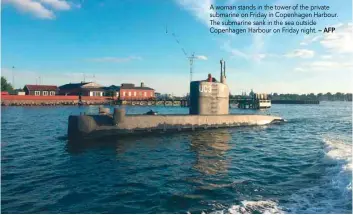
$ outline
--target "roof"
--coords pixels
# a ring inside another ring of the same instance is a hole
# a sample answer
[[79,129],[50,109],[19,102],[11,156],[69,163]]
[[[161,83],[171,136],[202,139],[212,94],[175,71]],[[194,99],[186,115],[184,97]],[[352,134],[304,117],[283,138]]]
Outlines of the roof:
[[144,90],[155,90],[149,87],[135,87],[135,85],[133,84],[129,84],[123,83],[125,84],[122,84],[120,88],[123,89],[129,89]]
[[58,88],[63,89],[69,89],[82,88],[80,87],[86,84],[88,84],[88,82],[83,82],[79,83],[71,83],[63,85]]
[[30,91],[36,91],[34,90],[41,91],[46,91],[44,90],[50,91],[54,91],[58,90],[58,87],[54,85],[25,85],[25,89],[26,88]]
[[143,90],[154,90],[154,89],[147,87],[121,87],[121,89],[128,89]]
[[104,90],[112,90],[119,91],[120,90],[120,86],[112,85],[108,87],[103,87]]
[[131,83],[122,83],[121,85],[122,89],[123,87],[127,87],[131,88],[135,87],[135,85]]

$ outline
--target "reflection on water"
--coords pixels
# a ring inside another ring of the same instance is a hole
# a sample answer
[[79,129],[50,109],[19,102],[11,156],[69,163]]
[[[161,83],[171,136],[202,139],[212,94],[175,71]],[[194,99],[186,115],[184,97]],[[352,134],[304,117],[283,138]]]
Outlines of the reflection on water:
[[191,134],[191,150],[196,151],[196,162],[194,168],[201,172],[205,174],[209,174],[211,175],[219,173],[226,173],[227,169],[227,165],[228,161],[226,159],[224,155],[230,148],[229,144],[231,137],[228,129],[220,129],[222,130],[217,130],[198,132]]
[[228,129],[213,129],[214,130],[167,134],[150,134],[142,136],[110,137],[104,138],[97,140],[84,140],[73,142],[68,141],[66,148],[68,152],[74,155],[82,153],[88,150],[101,149],[110,149],[115,150],[117,154],[124,154],[126,151],[134,149],[139,142],[143,142],[144,146],[150,149],[156,148],[162,144],[163,144],[163,138],[175,140],[181,135],[185,138],[185,142],[190,142],[190,150],[196,154],[195,161],[193,167],[198,171],[204,174],[211,175],[227,172],[228,161],[225,155],[230,148],[229,142],[231,141],[231,136]]

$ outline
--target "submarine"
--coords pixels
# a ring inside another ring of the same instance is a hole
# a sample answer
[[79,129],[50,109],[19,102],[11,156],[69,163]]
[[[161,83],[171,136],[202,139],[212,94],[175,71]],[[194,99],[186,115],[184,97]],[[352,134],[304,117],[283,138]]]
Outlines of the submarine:
[[229,114],[229,88],[226,82],[225,65],[225,61],[220,60],[220,81],[218,81],[209,74],[207,80],[193,81],[190,82],[190,97],[189,114],[179,115],[159,115],[151,110],[145,114],[137,115],[127,115],[124,108],[115,108],[111,114],[109,108],[100,108],[99,114],[93,115],[70,115],[68,121],[68,140],[87,139],[93,139],[113,136],[142,135],[149,133],[161,133],[189,131],[223,128],[242,126],[247,126],[264,125],[284,121],[281,117],[264,115]]

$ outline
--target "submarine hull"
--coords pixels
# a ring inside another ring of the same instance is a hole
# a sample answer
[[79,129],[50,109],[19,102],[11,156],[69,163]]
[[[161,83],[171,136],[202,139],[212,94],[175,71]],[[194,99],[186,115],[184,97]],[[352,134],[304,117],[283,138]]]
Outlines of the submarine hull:
[[93,139],[110,136],[128,135],[132,135],[155,132],[165,133],[166,132],[177,132],[198,130],[244,126],[265,125],[283,120],[280,117],[259,115],[159,115],[155,116],[147,115],[132,115],[120,116],[117,121],[112,115],[81,115],[79,116],[69,116],[68,135],[68,139]]

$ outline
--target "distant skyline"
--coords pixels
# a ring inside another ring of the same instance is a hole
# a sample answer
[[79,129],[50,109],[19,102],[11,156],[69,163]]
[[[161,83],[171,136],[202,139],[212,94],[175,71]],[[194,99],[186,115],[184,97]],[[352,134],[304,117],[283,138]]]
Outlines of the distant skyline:
[[[16,88],[22,87],[26,84],[35,84],[40,76],[43,84],[61,85],[66,83],[83,81],[83,76],[88,81],[95,81],[102,85],[119,85],[123,83],[133,83],[137,85],[141,82],[161,93],[168,93],[176,95],[185,95],[189,90],[189,63],[184,54],[182,48],[190,55],[194,52],[198,57],[194,63],[193,80],[206,79],[209,72],[219,80],[219,59],[224,58],[227,66],[227,82],[233,95],[253,89],[257,92],[272,93],[301,93],[352,92],[353,66],[352,4],[350,0],[335,1],[275,0],[254,1],[236,0],[223,1],[209,0],[171,0],[167,1],[155,0],[71,0],[2,0],[2,59],[1,72],[12,84],[12,72],[14,71]],[[209,5],[270,4],[310,4],[328,4],[339,16],[331,20],[318,21],[320,27],[333,26],[337,28],[335,34],[290,35],[286,34],[274,35],[249,34],[238,36],[209,34]]]

